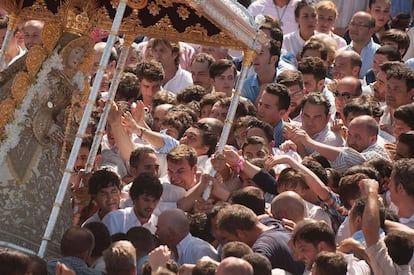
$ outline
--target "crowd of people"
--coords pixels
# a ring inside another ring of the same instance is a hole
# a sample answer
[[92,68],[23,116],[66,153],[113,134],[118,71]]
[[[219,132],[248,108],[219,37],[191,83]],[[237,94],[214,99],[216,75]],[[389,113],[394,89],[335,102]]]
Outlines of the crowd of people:
[[[77,157],[71,182],[72,225],[61,238],[61,258],[45,260],[10,248],[0,249],[0,274],[227,274],[261,274],[412,274],[414,243],[414,43],[414,29],[410,27],[414,2],[406,0],[336,0],[328,1],[292,0],[243,1],[259,28],[270,39],[255,56],[241,91],[234,91],[244,54],[227,48],[192,44],[151,37],[137,37],[130,50],[114,101],[106,101],[123,42],[121,37],[114,47],[100,87],[94,111]],[[42,21],[31,20],[22,24],[11,40],[0,70],[5,70],[34,46],[41,44]],[[96,128],[105,103],[111,106],[104,135],[91,174],[84,173]],[[222,152],[217,153],[216,148],[234,92],[241,93],[228,141]],[[95,62],[88,77],[92,87],[105,46],[107,33],[95,30]],[[0,39],[4,36],[8,21],[7,16],[0,21]],[[59,141],[59,135],[55,132],[48,138]]]

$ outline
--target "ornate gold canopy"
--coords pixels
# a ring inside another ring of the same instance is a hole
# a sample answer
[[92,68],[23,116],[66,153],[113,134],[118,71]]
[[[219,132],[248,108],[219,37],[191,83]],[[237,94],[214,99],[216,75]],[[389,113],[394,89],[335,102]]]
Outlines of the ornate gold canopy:
[[[132,36],[142,35],[180,41],[227,47],[239,49],[254,48],[259,49],[261,44],[265,43],[266,39],[263,33],[257,31],[249,16],[241,5],[232,0],[129,0],[123,19],[120,32]],[[115,15],[119,0],[65,0],[3,0],[1,4],[9,13],[17,15],[20,19],[37,19],[49,21],[67,22],[66,28],[70,30],[77,30],[84,33],[86,30],[99,29],[109,30]],[[75,11],[68,10],[68,6],[77,7]],[[252,45],[254,39],[256,45]]]

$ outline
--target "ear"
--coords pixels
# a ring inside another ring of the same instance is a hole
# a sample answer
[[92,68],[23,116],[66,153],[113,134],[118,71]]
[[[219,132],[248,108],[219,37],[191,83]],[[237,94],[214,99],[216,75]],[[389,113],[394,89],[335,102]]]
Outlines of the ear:
[[196,175],[198,167],[197,168],[197,164],[196,164],[191,168],[193,173],[195,174],[193,175]]
[[414,102],[414,88],[413,88],[409,91],[408,92],[409,101],[412,103]]
[[277,64],[278,60],[279,60],[279,56],[275,55],[271,57],[271,60],[273,64]]
[[273,148],[275,145],[275,141],[273,140],[269,142],[269,151],[272,156],[273,154]]
[[322,79],[318,81],[317,84],[317,88],[319,92],[321,92],[325,84],[325,79]]
[[352,68],[352,72],[353,76],[357,77],[358,78],[359,78],[359,74],[361,67],[357,66],[355,66]]
[[332,249],[327,245],[325,241],[320,241],[317,246],[317,248],[318,252],[325,251],[331,251]]

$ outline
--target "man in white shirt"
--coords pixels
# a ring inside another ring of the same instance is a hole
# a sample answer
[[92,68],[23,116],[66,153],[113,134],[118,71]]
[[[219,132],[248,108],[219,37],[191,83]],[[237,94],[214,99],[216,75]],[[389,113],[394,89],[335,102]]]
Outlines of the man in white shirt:
[[296,22],[294,12],[296,5],[300,0],[257,0],[252,3],[248,8],[248,9],[252,16],[256,16],[260,14],[272,16],[274,18],[278,21],[282,29],[284,34],[290,33],[296,31],[298,26]]
[[148,46],[147,50],[151,49],[151,54],[154,59],[162,64],[165,73],[165,77],[162,83],[164,89],[176,94],[181,90],[189,86],[193,85],[191,73],[181,68],[180,62],[181,50],[180,45],[176,43],[163,39],[159,39],[153,38],[148,42]]
[[[16,35],[15,33],[14,33],[11,38],[7,47],[7,49],[4,54],[2,58],[2,60],[0,64],[0,71],[2,71],[9,67],[10,65],[26,53],[22,48],[18,46]],[[0,19],[0,47],[2,46],[4,38],[6,34],[9,20],[8,17],[3,17],[5,18]]]
[[163,211],[159,217],[156,234],[162,243],[166,244],[173,253],[176,261],[179,265],[188,264],[196,264],[197,261],[204,256],[208,256],[214,260],[219,260],[216,249],[207,242],[201,239],[192,236],[190,232],[190,227],[188,218],[185,213],[185,212],[179,209],[170,209]]
[[119,208],[120,198],[120,186],[121,182],[119,177],[116,173],[106,169],[102,169],[97,171],[93,173],[88,182],[88,192],[92,199],[96,204],[98,208],[97,212],[86,220],[82,225],[83,226],[88,223],[93,222],[99,222],[110,212]]
[[121,232],[122,233],[126,233],[131,228],[137,226],[142,226],[148,229],[153,235],[156,231],[157,217],[153,213],[153,212],[157,206],[163,192],[163,188],[158,178],[159,177],[144,173],[137,177],[134,181],[129,193],[134,205],[133,207],[129,207],[113,211],[107,214],[102,221],[107,227],[111,235]]

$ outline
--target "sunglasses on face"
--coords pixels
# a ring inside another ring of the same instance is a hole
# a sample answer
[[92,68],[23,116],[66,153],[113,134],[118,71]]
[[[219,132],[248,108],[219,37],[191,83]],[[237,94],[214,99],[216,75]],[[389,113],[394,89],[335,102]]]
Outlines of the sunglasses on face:
[[352,97],[351,93],[348,92],[340,93],[338,91],[334,91],[336,92],[333,92],[334,97],[342,97],[344,99],[350,99]]

